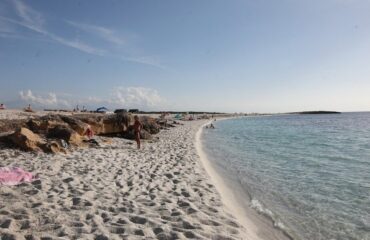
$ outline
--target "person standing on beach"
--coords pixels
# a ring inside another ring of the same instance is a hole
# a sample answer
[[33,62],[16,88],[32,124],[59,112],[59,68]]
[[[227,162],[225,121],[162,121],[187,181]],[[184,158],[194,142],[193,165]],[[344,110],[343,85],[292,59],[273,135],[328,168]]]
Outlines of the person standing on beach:
[[142,148],[141,147],[140,136],[140,132],[142,128],[142,123],[140,121],[138,116],[136,115],[135,114],[134,119],[135,121],[133,127],[134,127],[134,131],[135,141],[136,139],[138,149]]

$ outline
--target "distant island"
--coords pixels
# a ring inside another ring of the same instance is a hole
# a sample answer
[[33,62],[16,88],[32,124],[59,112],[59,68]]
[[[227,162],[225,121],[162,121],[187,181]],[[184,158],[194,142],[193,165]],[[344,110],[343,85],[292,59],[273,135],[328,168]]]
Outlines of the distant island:
[[333,111],[303,111],[301,112],[293,112],[289,114],[341,114],[341,112]]

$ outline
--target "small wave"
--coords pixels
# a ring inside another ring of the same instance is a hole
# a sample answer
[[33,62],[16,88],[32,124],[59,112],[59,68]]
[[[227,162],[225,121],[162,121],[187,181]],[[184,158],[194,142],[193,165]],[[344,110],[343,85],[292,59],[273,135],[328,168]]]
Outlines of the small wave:
[[255,209],[257,212],[270,217],[273,217],[273,213],[268,209],[263,207],[263,206],[258,200],[254,199],[252,199],[250,204],[251,208]]
[[367,197],[370,187],[367,176],[370,170],[369,152],[367,140],[370,134],[369,113],[363,114],[351,114],[336,116],[282,116],[253,118],[225,121],[217,123],[217,132],[213,131],[205,132],[206,150],[228,180],[237,182],[243,191],[243,204],[247,204],[248,208],[270,221],[271,225],[295,239],[344,239],[369,240],[370,219],[366,214],[370,203]]
[[297,239],[292,236],[294,235],[283,223],[272,211],[265,207],[264,207],[262,203],[256,199],[252,199],[250,203],[250,207],[255,210],[260,214],[266,217],[272,221],[275,228],[279,229],[291,239]]

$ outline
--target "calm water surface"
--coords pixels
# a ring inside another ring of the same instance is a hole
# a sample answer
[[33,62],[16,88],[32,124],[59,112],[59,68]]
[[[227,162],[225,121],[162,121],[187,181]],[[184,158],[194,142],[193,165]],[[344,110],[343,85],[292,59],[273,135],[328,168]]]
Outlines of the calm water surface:
[[250,197],[248,204],[260,213],[273,219],[276,226],[287,232],[296,239],[343,239],[370,240],[370,113],[342,113],[344,114],[310,115],[294,115],[255,117],[249,117],[215,122],[216,129],[205,129],[203,136],[205,150],[213,164],[226,170],[226,174],[232,174]]

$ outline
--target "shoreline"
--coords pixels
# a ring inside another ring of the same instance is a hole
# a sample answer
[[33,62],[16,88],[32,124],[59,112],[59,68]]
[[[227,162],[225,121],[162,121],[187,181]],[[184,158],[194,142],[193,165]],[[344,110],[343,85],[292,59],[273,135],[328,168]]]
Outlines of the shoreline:
[[[230,211],[233,215],[244,228],[246,232],[243,239],[258,240],[274,239],[281,240],[289,240],[294,239],[286,233],[283,229],[276,228],[272,219],[260,214],[255,210],[250,207],[251,200],[240,184],[228,177],[226,173],[221,173],[222,169],[217,169],[217,166],[213,165],[212,164],[204,150],[203,151],[202,136],[203,130],[205,126],[213,122],[213,120],[211,120],[201,126],[196,133],[195,142],[196,147],[201,163],[209,177],[214,184],[221,197],[221,199],[226,209]],[[216,120],[219,121],[228,120],[234,118],[222,118]],[[244,200],[248,198],[248,202]]]
[[143,141],[141,150],[137,150],[132,140],[117,138],[95,137],[102,144],[98,147],[82,148],[63,154],[28,153],[14,148],[0,147],[0,167],[15,166],[38,175],[40,179],[34,183],[0,187],[0,238],[29,239],[49,238],[88,239],[185,239],[189,238],[202,239],[244,239],[244,229],[232,215],[225,208],[214,185],[210,180],[201,164],[195,147],[194,136],[205,120],[184,122],[176,127],[161,131],[151,140]]

